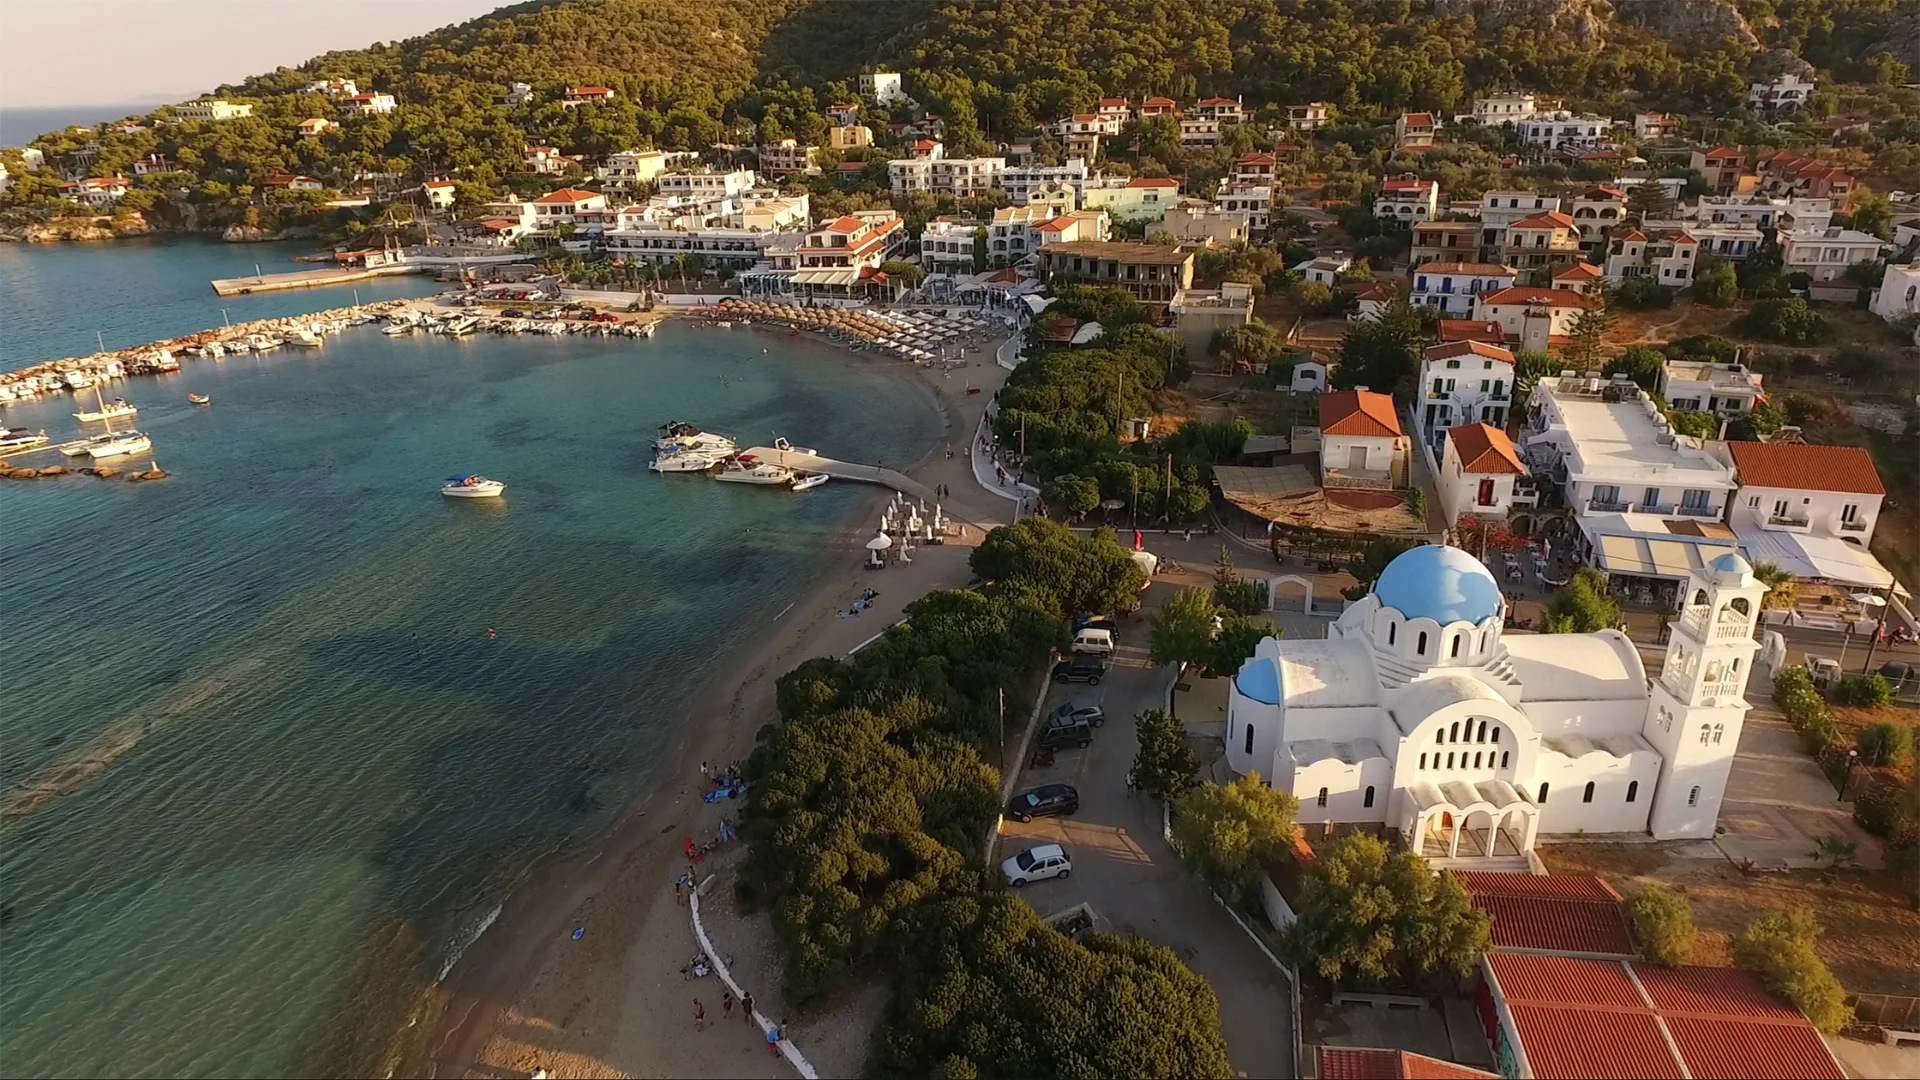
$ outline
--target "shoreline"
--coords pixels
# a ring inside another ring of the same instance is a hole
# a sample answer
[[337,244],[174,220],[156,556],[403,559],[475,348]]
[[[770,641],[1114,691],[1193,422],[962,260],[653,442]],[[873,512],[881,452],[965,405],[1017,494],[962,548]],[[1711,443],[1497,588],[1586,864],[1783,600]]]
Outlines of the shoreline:
[[[919,459],[903,472],[927,482],[951,483],[950,513],[963,524],[963,536],[941,548],[921,548],[912,567],[893,566],[876,576],[860,569],[861,541],[887,493],[873,490],[847,525],[843,541],[822,551],[821,570],[794,601],[767,620],[770,631],[731,650],[697,692],[660,763],[661,772],[585,849],[539,868],[509,896],[491,929],[471,944],[447,979],[433,988],[410,1029],[431,1028],[430,1038],[412,1037],[396,1067],[402,1074],[434,1077],[525,1074],[540,1066],[554,1076],[638,1073],[608,1058],[650,1063],[653,1075],[677,1075],[698,1067],[737,1075],[747,1063],[696,1058],[664,1071],[660,1063],[687,1050],[672,991],[650,979],[659,964],[676,969],[694,950],[685,908],[664,903],[673,872],[684,862],[678,837],[707,835],[728,806],[699,803],[698,763],[744,760],[771,711],[775,679],[810,655],[841,655],[899,619],[899,610],[934,588],[963,586],[968,578],[964,558],[1003,508],[958,475],[967,456],[943,457],[939,451],[965,449],[972,428],[956,412],[968,395],[945,374],[912,365],[913,381],[940,419]],[[871,612],[880,622],[835,619],[844,604],[869,583],[884,594]],[[737,971],[768,1009],[780,999],[774,971]],[[596,945],[585,949],[568,938],[568,926],[585,926]],[[978,365],[996,379],[1006,374],[983,349]],[[756,1062],[786,1066],[759,1053]]]

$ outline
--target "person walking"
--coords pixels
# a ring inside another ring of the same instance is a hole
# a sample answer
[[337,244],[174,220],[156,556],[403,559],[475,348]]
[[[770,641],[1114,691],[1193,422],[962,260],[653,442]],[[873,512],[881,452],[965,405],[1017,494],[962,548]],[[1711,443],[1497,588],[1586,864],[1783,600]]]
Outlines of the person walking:
[[734,1000],[730,991],[723,990],[722,1006],[723,1014],[723,1020],[730,1020],[732,1011],[734,1006]]
[[693,998],[693,1012],[696,1031],[703,1030],[704,1026],[705,1006],[698,998]]
[[755,1008],[753,994],[744,991],[740,1001],[743,1017],[750,1024],[755,1022]]
[[768,1028],[766,1037],[770,1052],[776,1057],[780,1056],[781,1026],[773,1025]]

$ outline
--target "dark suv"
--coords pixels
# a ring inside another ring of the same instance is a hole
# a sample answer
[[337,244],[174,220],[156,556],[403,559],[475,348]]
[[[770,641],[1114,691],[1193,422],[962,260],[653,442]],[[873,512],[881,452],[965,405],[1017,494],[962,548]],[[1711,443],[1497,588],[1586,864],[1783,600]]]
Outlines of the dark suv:
[[1037,738],[1038,745],[1041,750],[1053,750],[1068,746],[1086,747],[1090,745],[1093,735],[1092,726],[1083,719],[1070,719],[1062,723],[1049,723],[1042,727]]
[[1082,655],[1058,662],[1052,670],[1052,679],[1059,683],[1085,682],[1090,685],[1098,685],[1106,672],[1106,664],[1104,660],[1094,656]]
[[1072,722],[1076,720],[1084,720],[1095,727],[1103,726],[1106,719],[1102,705],[1090,703],[1074,703],[1070,702],[1060,706],[1048,716],[1049,725],[1058,725]]
[[1077,789],[1070,785],[1062,784],[1048,784],[1015,796],[1008,806],[1007,816],[1019,822],[1030,822],[1034,817],[1056,815],[1070,815],[1077,811],[1079,805]]

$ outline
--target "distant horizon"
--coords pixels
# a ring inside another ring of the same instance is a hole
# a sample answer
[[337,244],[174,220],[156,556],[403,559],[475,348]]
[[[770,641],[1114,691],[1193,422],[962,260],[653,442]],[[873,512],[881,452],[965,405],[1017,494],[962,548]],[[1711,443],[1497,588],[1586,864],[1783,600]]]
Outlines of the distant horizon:
[[[14,46],[8,65],[0,69],[0,111],[53,110],[130,106],[158,107],[286,66],[292,68],[328,51],[361,49],[380,42],[403,40],[487,14],[512,0],[332,0],[322,7],[284,9],[247,0],[68,0],[59,7],[0,5],[0,34]],[[91,34],[84,49],[23,47],[32,43],[62,41],[77,26],[111,27],[112,34]],[[85,100],[62,100],[74,92],[87,94]]]

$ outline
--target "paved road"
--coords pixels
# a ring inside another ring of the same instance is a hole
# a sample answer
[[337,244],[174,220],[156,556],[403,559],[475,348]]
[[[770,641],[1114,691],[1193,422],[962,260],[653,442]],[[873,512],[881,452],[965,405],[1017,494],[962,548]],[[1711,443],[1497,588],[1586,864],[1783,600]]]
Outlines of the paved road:
[[[1159,805],[1144,795],[1127,795],[1124,781],[1137,748],[1132,719],[1136,713],[1163,704],[1168,673],[1146,666],[1146,624],[1144,612],[1122,623],[1120,651],[1101,686],[1052,686],[1047,709],[1067,700],[1100,700],[1110,717],[1090,748],[1061,750],[1052,768],[1026,770],[1016,790],[1051,782],[1072,783],[1079,791],[1082,809],[1072,818],[1043,818],[1023,825],[1009,820],[1002,826],[996,861],[1037,843],[1058,842],[1066,846],[1075,863],[1071,878],[1025,886],[1021,892],[1043,917],[1085,903],[1091,905],[1108,930],[1138,934],[1174,950],[1215,989],[1230,1060],[1236,1072],[1251,1077],[1291,1077],[1292,1033],[1287,982],[1204,888],[1192,880],[1163,840]],[[1174,592],[1170,585],[1156,584],[1149,590],[1149,606]]]

